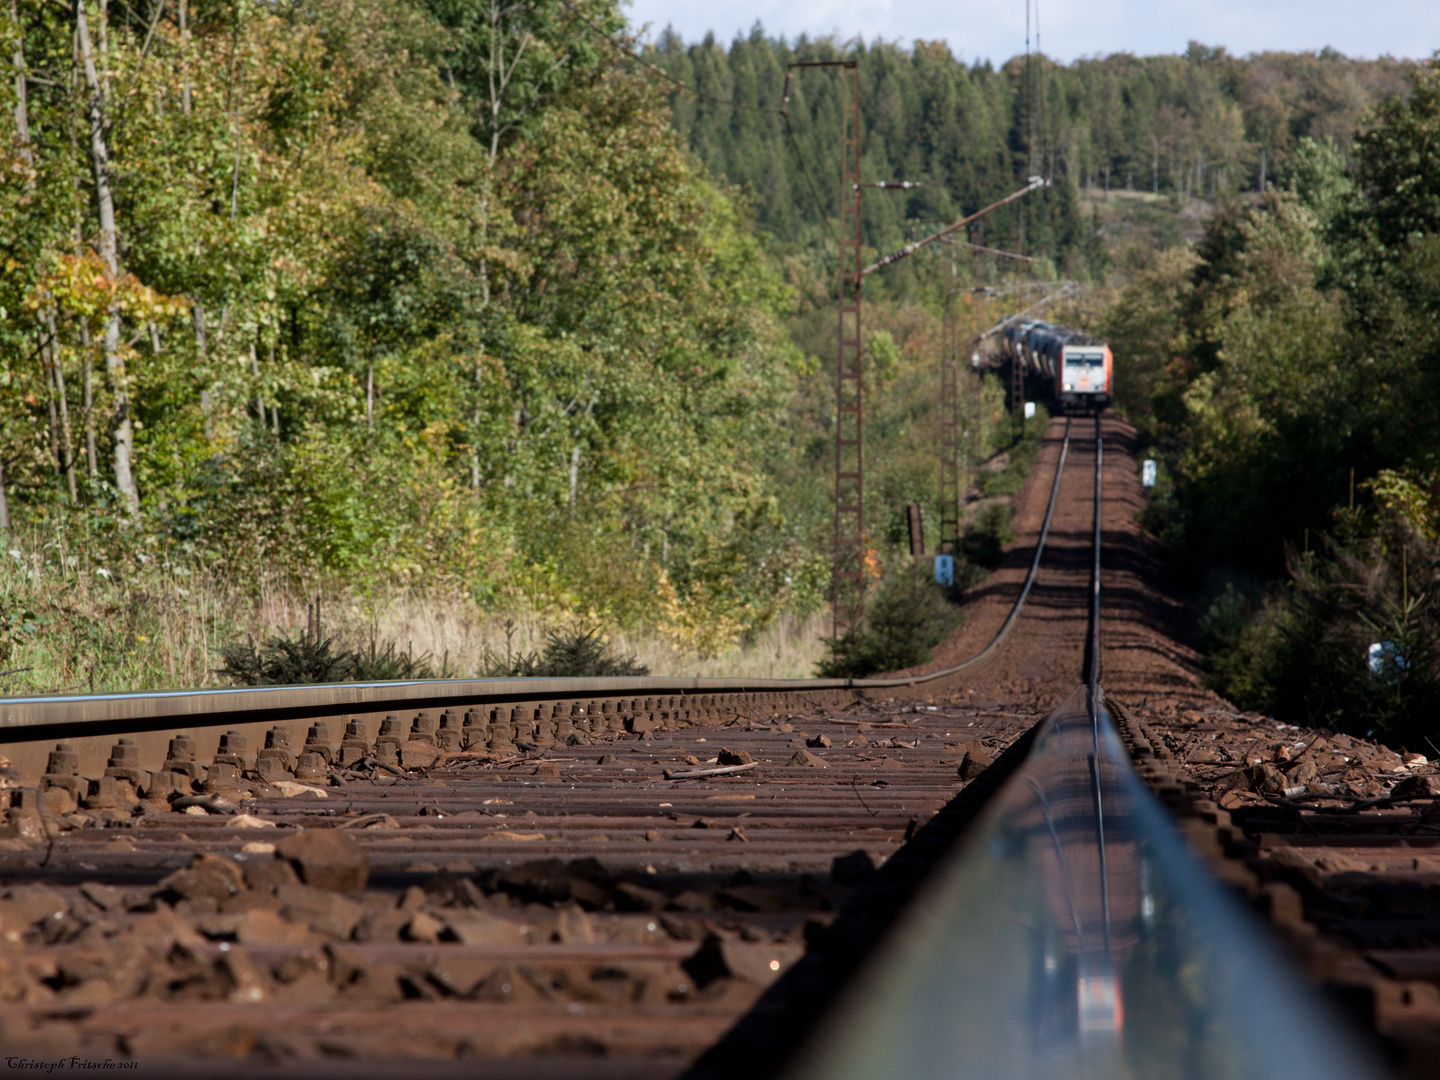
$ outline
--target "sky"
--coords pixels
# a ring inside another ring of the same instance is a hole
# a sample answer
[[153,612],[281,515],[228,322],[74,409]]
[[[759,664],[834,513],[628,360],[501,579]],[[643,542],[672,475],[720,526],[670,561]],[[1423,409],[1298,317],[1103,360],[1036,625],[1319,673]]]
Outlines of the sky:
[[[1037,2],[1043,52],[1060,61],[1124,51],[1142,55],[1183,52],[1192,39],[1242,55],[1263,50],[1316,50],[1330,46],[1351,57],[1427,57],[1440,47],[1440,0],[1032,0]],[[831,34],[897,41],[944,40],[964,62],[989,59],[997,63],[1025,50],[1025,0],[710,0],[706,3],[632,0],[628,14],[633,25],[649,24],[652,39],[670,25],[688,42],[701,40],[709,30],[725,42],[761,23],[768,35]]]

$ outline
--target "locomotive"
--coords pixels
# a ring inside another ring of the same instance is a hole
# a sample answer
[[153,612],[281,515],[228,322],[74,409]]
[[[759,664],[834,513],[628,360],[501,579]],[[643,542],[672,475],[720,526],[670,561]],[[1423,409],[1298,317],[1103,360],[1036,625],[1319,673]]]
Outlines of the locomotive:
[[1008,326],[1004,332],[1005,349],[1012,362],[1020,365],[1025,374],[1042,377],[1051,390],[1054,402],[1064,411],[1100,412],[1110,404],[1113,387],[1113,357],[1109,347],[1088,334],[1038,320],[1028,320]]

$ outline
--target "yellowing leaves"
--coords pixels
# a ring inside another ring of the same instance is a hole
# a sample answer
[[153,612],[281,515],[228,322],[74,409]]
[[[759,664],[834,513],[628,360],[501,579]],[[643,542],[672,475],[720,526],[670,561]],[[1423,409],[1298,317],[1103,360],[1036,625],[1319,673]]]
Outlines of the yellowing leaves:
[[25,300],[27,309],[37,312],[48,310],[89,320],[97,320],[113,310],[138,323],[163,322],[185,313],[190,305],[186,298],[166,296],[140,282],[133,274],[111,275],[104,261],[92,251],[79,256],[64,254],[57,256],[53,269],[42,275]]
[[713,658],[731,649],[754,618],[749,604],[736,603],[728,581],[712,584],[702,580],[693,581],[685,596],[681,595],[662,568],[656,585],[661,610],[660,629],[675,651],[705,659]]

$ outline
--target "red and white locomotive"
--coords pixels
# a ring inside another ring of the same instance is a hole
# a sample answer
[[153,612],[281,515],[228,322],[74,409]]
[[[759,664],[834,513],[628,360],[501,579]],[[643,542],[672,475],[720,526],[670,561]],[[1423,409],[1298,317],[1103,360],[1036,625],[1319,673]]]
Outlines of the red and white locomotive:
[[1062,411],[1098,412],[1109,406],[1113,393],[1113,356],[1109,346],[1085,333],[1037,320],[1029,320],[1007,327],[1003,335],[1011,362],[1020,363],[1026,373],[1041,376],[1052,387],[1053,399]]

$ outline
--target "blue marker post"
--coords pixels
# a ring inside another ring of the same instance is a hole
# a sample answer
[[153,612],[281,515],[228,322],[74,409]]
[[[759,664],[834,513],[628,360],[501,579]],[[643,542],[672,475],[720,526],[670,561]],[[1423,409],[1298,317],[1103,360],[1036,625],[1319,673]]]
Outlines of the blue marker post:
[[936,554],[934,561],[934,579],[936,584],[946,587],[952,586],[954,581],[954,557],[949,554]]

